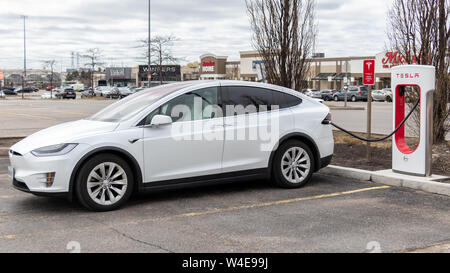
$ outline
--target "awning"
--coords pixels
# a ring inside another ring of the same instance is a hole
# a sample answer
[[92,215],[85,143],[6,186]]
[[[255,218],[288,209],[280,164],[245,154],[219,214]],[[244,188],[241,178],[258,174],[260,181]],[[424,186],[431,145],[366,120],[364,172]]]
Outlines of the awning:
[[341,73],[337,75],[333,80],[337,80],[340,81],[344,80],[344,79],[346,76],[346,74],[349,79],[350,77],[351,79],[352,75],[351,73]]
[[328,80],[330,76],[331,77],[333,77],[337,74],[333,73],[321,73],[319,74],[315,77],[310,80]]

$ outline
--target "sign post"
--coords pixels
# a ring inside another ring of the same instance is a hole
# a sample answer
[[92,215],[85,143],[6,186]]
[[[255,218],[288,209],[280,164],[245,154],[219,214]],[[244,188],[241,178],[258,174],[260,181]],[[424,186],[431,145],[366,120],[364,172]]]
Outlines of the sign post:
[[[368,104],[367,109],[367,138],[371,139],[372,111],[372,87],[375,83],[375,60],[364,60],[363,65],[364,65],[363,74],[363,84],[367,86],[368,86],[368,95],[367,100]],[[372,157],[371,156],[371,147],[370,142],[367,142],[367,156],[366,158],[368,162],[371,162]]]

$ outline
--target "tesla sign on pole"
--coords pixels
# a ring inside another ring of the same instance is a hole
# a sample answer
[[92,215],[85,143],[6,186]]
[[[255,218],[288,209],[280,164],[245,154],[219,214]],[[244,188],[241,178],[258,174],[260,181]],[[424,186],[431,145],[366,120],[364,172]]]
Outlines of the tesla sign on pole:
[[[375,85],[375,60],[364,60],[363,65],[364,66],[363,71],[363,84],[368,86],[368,91],[367,100],[368,104],[367,111],[367,136],[370,140],[371,136],[372,113],[372,86]],[[367,142],[367,158],[366,158],[368,162],[371,162],[372,157],[371,156],[371,149],[370,142]]]
[[364,61],[363,78],[363,84],[366,85],[374,85],[375,83],[375,60],[366,60]]

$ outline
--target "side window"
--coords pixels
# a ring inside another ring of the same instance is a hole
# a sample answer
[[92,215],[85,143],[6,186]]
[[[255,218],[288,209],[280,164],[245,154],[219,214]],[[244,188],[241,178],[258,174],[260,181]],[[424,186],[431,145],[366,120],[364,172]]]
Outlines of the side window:
[[270,111],[272,105],[276,105],[274,102],[273,91],[266,89],[251,87],[232,86],[230,87],[222,87],[225,92],[223,100],[226,108],[226,114],[230,116],[235,115],[249,114],[259,112]]
[[166,115],[172,117],[173,122],[193,121],[195,120],[210,119],[215,117],[214,111],[207,111],[218,104],[218,87],[212,87],[193,91],[179,96],[164,104],[147,116],[145,124],[147,125],[151,123],[151,119],[156,115]]
[[274,95],[276,99],[276,103],[279,107],[279,109],[283,109],[293,107],[298,105],[302,103],[302,99],[292,95],[281,92],[274,91],[275,95]]

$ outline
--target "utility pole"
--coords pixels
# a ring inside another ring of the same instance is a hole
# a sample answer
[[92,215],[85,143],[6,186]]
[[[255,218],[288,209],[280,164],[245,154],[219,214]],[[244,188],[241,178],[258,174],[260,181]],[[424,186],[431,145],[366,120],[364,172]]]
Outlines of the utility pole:
[[23,15],[20,17],[23,18],[24,32],[24,74],[22,84],[22,99],[24,99],[24,91],[26,84],[27,77],[26,60],[26,22],[27,16]]
[[348,72],[348,59],[345,63],[346,71],[346,83],[344,85],[345,99],[344,97],[345,103],[345,105],[343,106],[347,107],[348,100],[347,96],[348,92],[348,85],[349,81]]
[[151,86],[151,0],[149,0],[148,5],[148,76],[148,88],[152,87]]
[[[371,139],[372,118],[372,85],[369,85],[368,88],[368,95],[367,102],[368,100],[367,115],[367,138],[370,139]],[[371,150],[371,143],[369,142],[367,142],[367,156],[366,158],[368,162],[371,162],[372,161]]]

